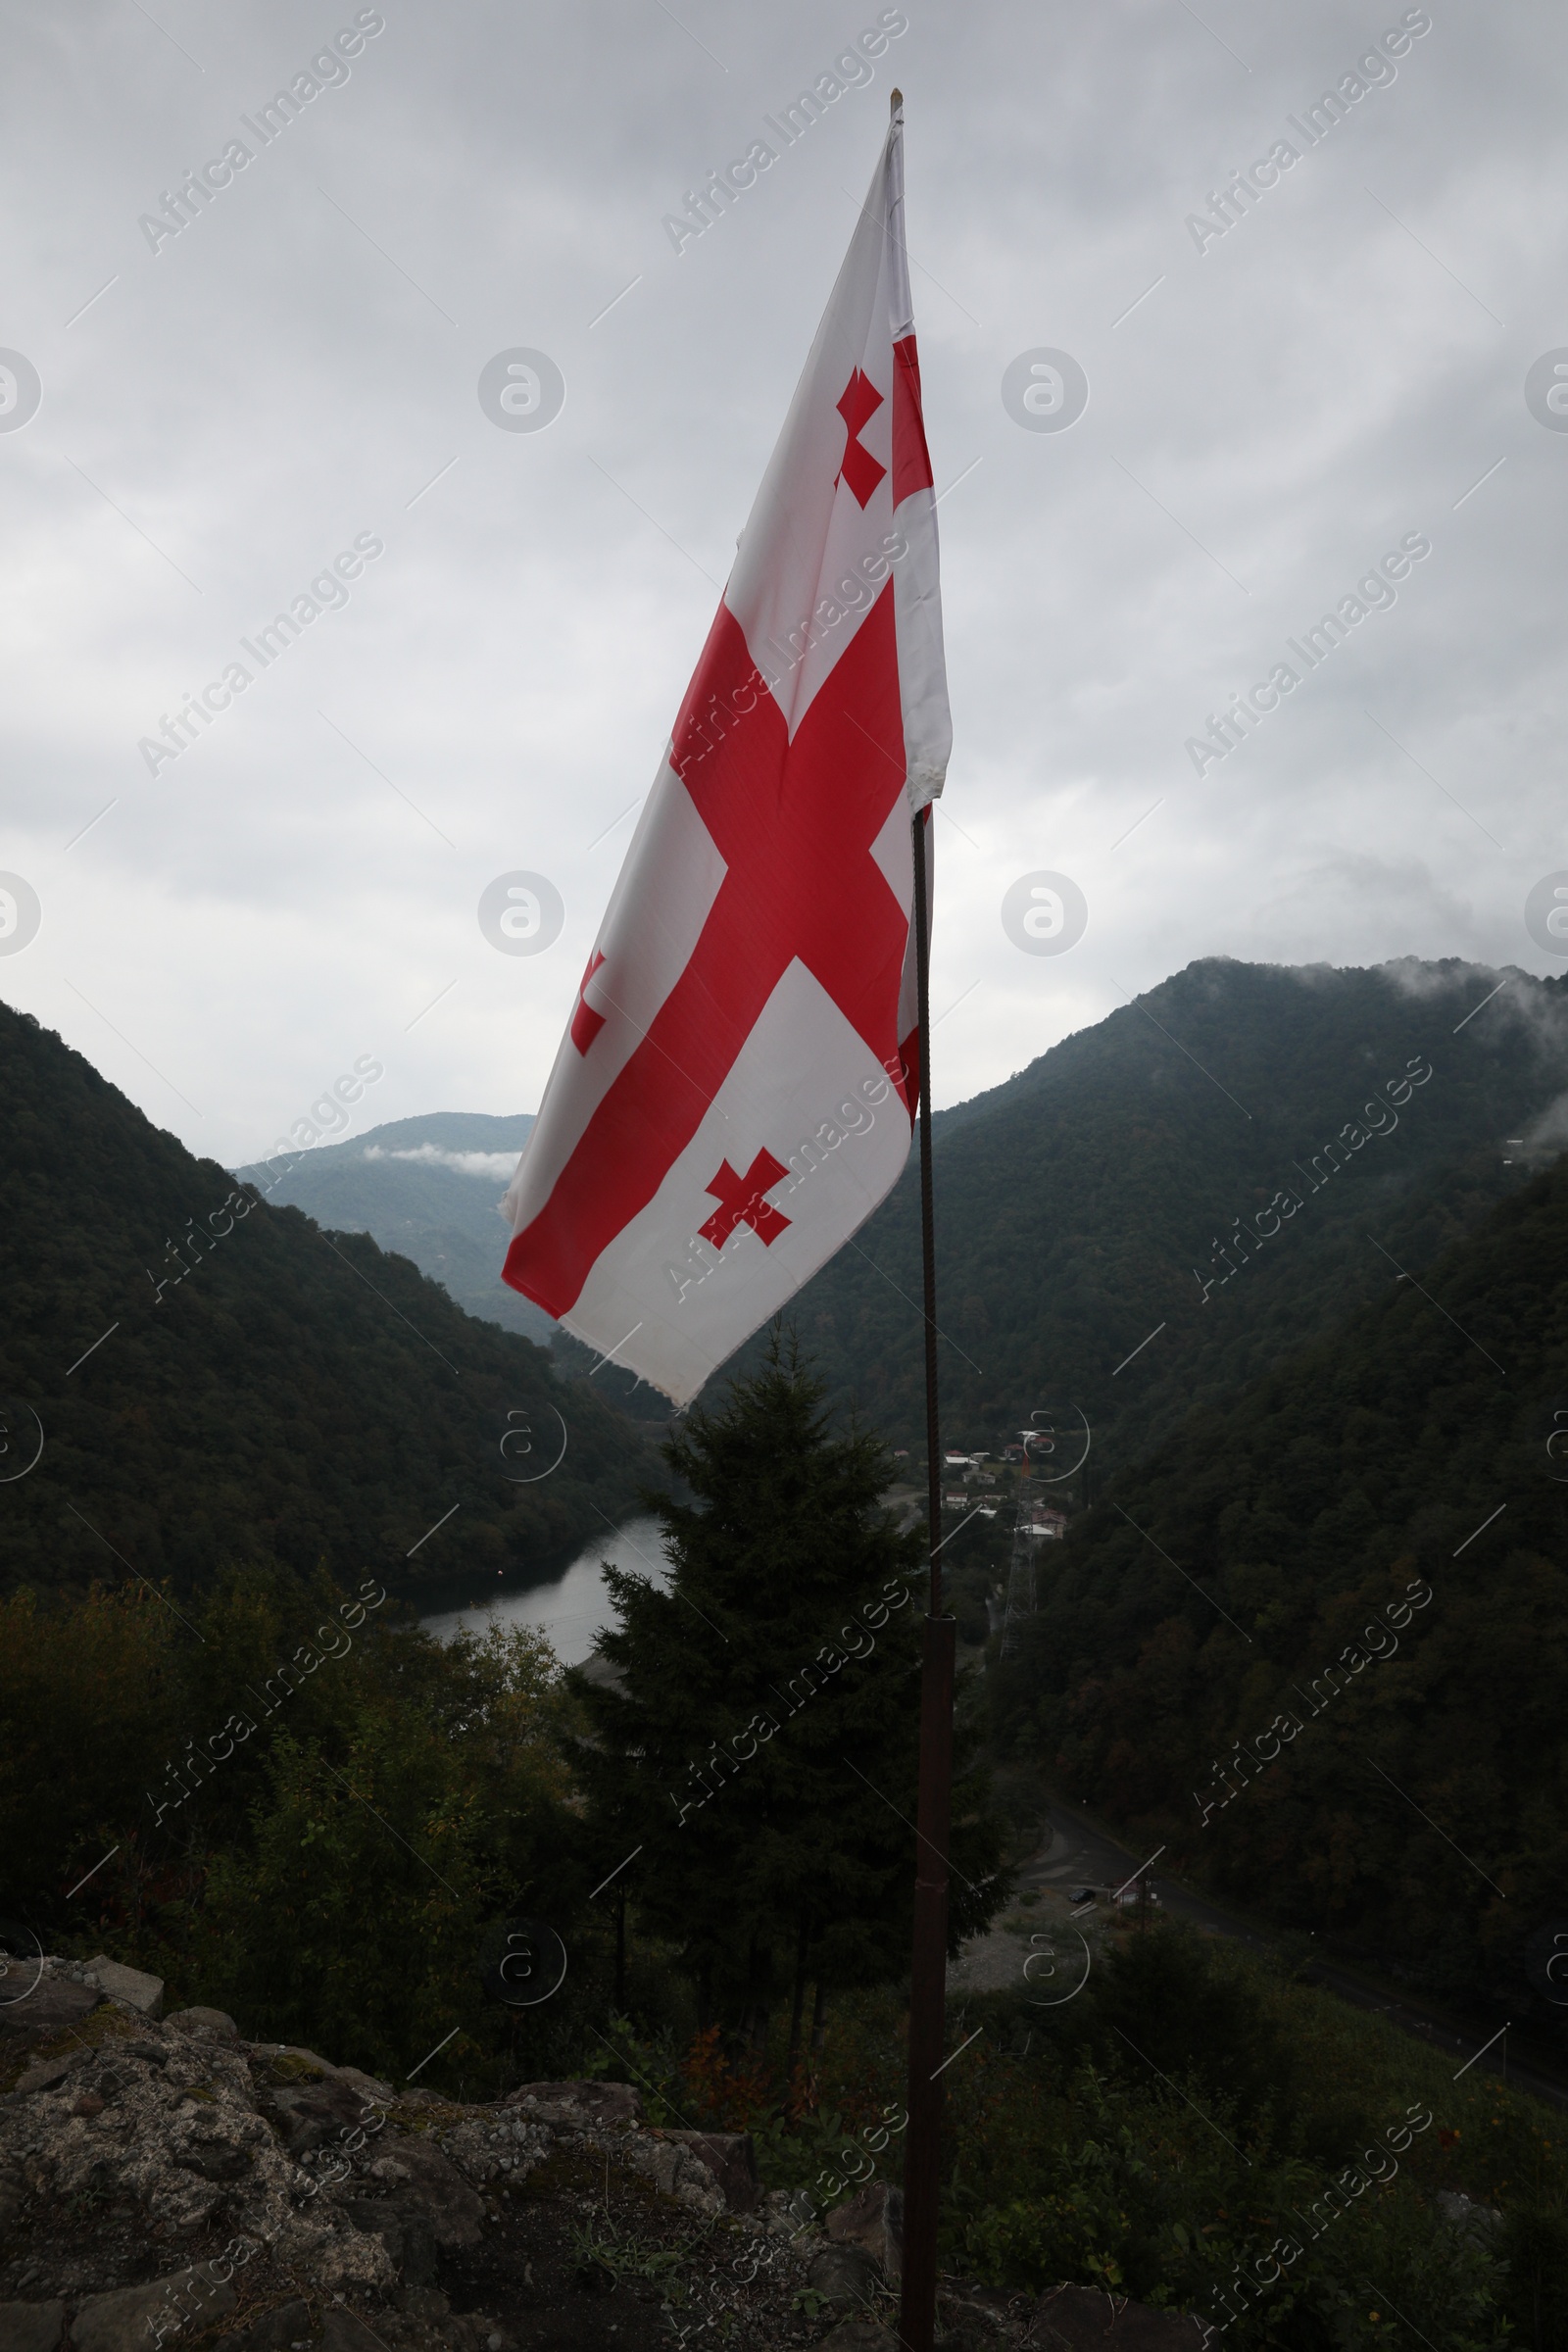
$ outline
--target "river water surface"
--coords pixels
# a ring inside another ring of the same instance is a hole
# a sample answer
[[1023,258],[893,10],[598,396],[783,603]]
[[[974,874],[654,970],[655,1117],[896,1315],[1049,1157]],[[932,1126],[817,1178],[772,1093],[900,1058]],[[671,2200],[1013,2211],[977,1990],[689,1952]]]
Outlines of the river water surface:
[[441,1594],[443,1605],[420,1620],[439,1639],[449,1639],[463,1628],[482,1634],[491,1623],[535,1627],[546,1634],[564,1664],[579,1664],[588,1657],[598,1634],[612,1618],[602,1571],[605,1561],[627,1571],[651,1573],[662,1583],[667,1579],[659,1519],[643,1515],[591,1540],[558,1577],[523,1589],[498,1588],[479,1579],[458,1581]]

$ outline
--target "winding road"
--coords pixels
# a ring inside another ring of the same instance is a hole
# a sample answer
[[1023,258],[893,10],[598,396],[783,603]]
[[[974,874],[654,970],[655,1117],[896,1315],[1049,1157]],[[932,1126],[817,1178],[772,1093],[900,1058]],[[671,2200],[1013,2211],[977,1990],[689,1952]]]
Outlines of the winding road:
[[[1122,1887],[1152,1862],[1152,1882],[1163,1912],[1262,1953],[1277,1950],[1280,1938],[1267,1929],[1197,1893],[1157,1869],[1158,1856],[1133,1853],[1072,1806],[1053,1800],[1047,1814],[1051,1834],[1037,1853],[1018,1873],[1019,1891],[1045,1887],[1063,1894],[1081,1884],[1103,1891]],[[1487,2039],[1464,2032],[1446,2013],[1410,1996],[1395,1996],[1342,1962],[1326,1956],[1311,1969],[1311,1980],[1357,2007],[1383,2016],[1435,2050],[1461,2060],[1455,2078],[1492,2052],[1486,2074],[1559,2108],[1568,2109],[1568,2085],[1535,2063],[1508,2056],[1506,2027]]]

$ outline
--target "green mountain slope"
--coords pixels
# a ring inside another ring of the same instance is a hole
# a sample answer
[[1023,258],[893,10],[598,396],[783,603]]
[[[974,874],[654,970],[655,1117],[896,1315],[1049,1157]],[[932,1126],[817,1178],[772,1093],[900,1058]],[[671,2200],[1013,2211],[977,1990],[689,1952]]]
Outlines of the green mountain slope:
[[[580,1382],[562,1380],[541,1348],[465,1314],[439,1287],[364,1236],[320,1232],[297,1209],[255,1201],[215,1161],[195,1159],[49,1031],[0,1005],[0,1095],[8,1112],[0,1174],[0,1590],[24,1582],[73,1589],[127,1570],[200,1584],[220,1559],[273,1555],[300,1569],[368,1567],[390,1585],[485,1566],[514,1577],[540,1570],[617,1513],[652,1467],[642,1437]],[[517,1483],[555,1461],[565,1426],[565,1455],[548,1476]]]
[[1044,1757],[1069,1792],[1089,1798],[1221,1890],[1300,1929],[1337,1933],[1441,1990],[1496,1992],[1519,2015],[1563,2023],[1519,1968],[1527,1937],[1544,1923],[1568,1923],[1568,1157],[1526,1185],[1412,1282],[1386,1267],[1378,1296],[1223,1412],[1200,1410],[1109,1490],[1042,1561],[1039,1613],[992,1685],[998,1720],[1014,1749]]
[[241,1168],[235,1173],[264,1192],[273,1205],[294,1205],[331,1230],[368,1233],[381,1249],[407,1256],[471,1313],[547,1345],[558,1327],[541,1309],[502,1284],[500,1271],[509,1236],[496,1208],[535,1119],[530,1112],[507,1117],[448,1111],[384,1123],[350,1141],[323,1144],[293,1156]]
[[[1096,1470],[1137,1458],[1197,1402],[1234,1394],[1298,1344],[1380,1291],[1391,1270],[1377,1244],[1416,1272],[1541,1164],[1568,1074],[1568,985],[1451,962],[1343,970],[1198,962],[991,1091],[936,1119],[936,1192],[943,1430],[948,1441],[991,1446],[1042,1403],[1076,1403],[1091,1420]],[[849,1248],[798,1295],[791,1319],[828,1376],[904,1446],[921,1443],[918,1195],[913,1164]],[[1259,1217],[1266,1239],[1236,1238]]]

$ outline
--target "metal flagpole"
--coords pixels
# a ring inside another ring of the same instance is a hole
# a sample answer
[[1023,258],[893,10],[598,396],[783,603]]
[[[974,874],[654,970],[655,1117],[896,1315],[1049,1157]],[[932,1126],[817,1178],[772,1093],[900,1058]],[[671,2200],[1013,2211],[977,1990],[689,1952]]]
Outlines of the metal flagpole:
[[929,1019],[929,924],[926,845],[929,808],[913,819],[914,919],[916,938],[922,1253],[923,1258],[930,1584],[922,1667],[916,1860],[912,1954],[900,2339],[908,2352],[931,2352],[934,2337],[945,1991],[955,1662],[955,1620],[943,1611],[941,1545],[941,1462],[938,1429]]

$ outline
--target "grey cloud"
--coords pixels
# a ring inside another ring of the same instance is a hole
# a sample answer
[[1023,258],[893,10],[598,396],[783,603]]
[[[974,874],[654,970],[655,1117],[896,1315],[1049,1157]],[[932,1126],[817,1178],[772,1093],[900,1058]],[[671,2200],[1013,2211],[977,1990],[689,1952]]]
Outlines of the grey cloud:
[[[1375,962],[1414,952],[1544,969],[1521,924],[1528,888],[1560,862],[1556,508],[1568,447],[1524,409],[1526,368],[1567,335],[1558,307],[1568,28],[1544,5],[1483,18],[1444,8],[1399,74],[1200,257],[1183,220],[1403,9],[1341,1],[1293,19],[1219,3],[1193,17],[1145,0],[1111,11],[909,9],[910,30],[709,236],[673,255],[660,217],[879,12],[818,5],[742,16],[697,0],[670,17],[631,0],[578,10],[385,11],[386,32],[156,257],[136,220],[357,11],[165,0],[161,23],[93,0],[67,19],[10,8],[5,186],[25,230],[6,334],[43,376],[40,413],[0,444],[10,559],[4,596],[14,745],[5,860],[38,888],[46,919],[5,984],[203,1150],[237,1152],[319,1082],[321,1009],[345,1052],[385,1051],[387,1117],[457,1100],[502,1110],[535,1102],[630,825],[592,845],[647,787],[856,213],[895,74],[906,89],[916,310],[939,488],[978,463],[941,507],[956,751],[942,837],[936,996],[975,987],[939,1033],[939,1098],[964,1096],[1200,954]],[[1183,741],[1407,528],[1431,532],[1432,560],[1221,766],[1194,777]],[[386,538],[385,560],[172,765],[148,778],[135,742],[364,528]],[[563,938],[537,960],[500,969],[473,916],[486,882],[518,866],[549,874],[567,906]],[[1081,945],[1028,973],[1000,931],[1004,889],[1035,866],[1072,873],[1092,907]],[[1090,408],[1064,435],[1020,432],[1000,401],[1007,362],[1038,344],[1069,349],[1090,375]],[[497,432],[475,393],[485,361],[514,345],[546,350],[565,374],[566,406],[544,433]],[[79,989],[204,1110],[199,1124],[79,1003]]]

